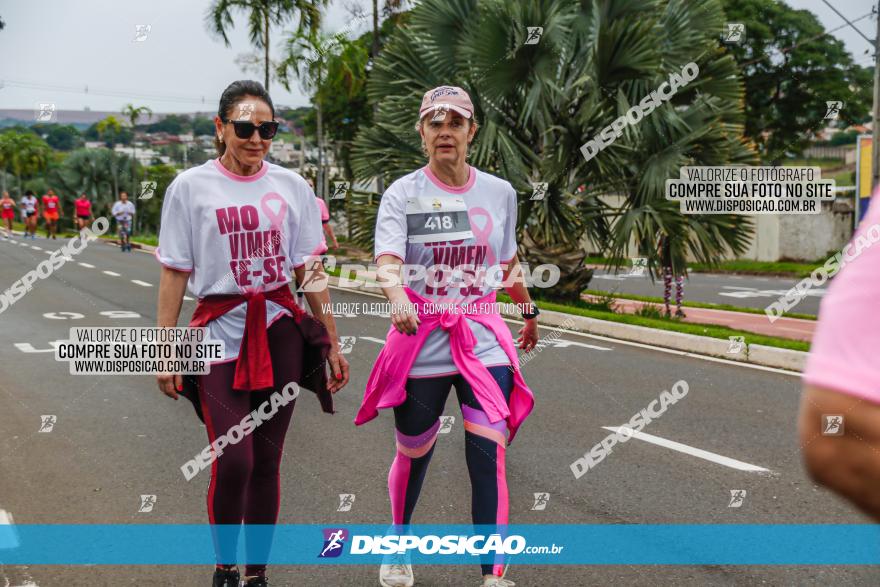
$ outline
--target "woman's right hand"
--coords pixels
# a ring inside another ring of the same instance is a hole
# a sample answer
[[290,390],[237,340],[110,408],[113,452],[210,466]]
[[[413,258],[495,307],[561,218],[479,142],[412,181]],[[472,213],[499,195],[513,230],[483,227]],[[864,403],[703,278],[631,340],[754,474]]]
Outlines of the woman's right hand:
[[178,374],[163,373],[156,376],[159,389],[167,396],[177,400],[179,396],[177,392],[182,391],[182,376]]

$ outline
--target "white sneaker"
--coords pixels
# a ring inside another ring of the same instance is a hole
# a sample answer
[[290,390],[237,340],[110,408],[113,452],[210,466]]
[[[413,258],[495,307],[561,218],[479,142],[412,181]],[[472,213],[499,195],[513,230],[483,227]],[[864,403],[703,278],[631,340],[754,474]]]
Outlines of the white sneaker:
[[504,566],[502,576],[488,576],[483,579],[482,587],[515,587],[515,582],[505,578],[509,564]]
[[484,577],[482,587],[514,587],[515,583],[512,581],[503,577],[494,576]]
[[403,559],[399,559],[389,564],[382,564],[380,567],[380,585],[383,587],[413,587],[414,583],[414,578],[411,564],[405,563]]

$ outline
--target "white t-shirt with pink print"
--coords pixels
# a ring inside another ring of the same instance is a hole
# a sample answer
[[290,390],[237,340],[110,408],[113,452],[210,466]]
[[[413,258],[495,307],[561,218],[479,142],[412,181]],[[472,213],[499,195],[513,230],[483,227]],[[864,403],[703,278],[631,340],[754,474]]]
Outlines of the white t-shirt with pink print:
[[[516,255],[516,238],[517,203],[515,191],[509,182],[471,167],[468,182],[460,187],[449,186],[440,181],[427,166],[396,180],[383,195],[376,220],[374,258],[388,253],[399,258],[406,264],[427,267],[445,266],[452,269],[455,277],[440,276],[410,279],[407,284],[413,291],[439,305],[456,304],[471,304],[493,290],[492,280],[478,274],[481,267],[500,280],[499,265],[508,262]],[[463,199],[473,237],[464,239],[429,242],[413,242],[408,230],[407,211],[413,200],[434,202],[437,206]],[[433,376],[458,372],[450,351],[448,334],[439,327],[428,336],[410,372],[410,376]],[[485,366],[509,365],[508,358],[491,331],[472,321],[467,321],[476,338],[475,355]],[[469,278],[462,275],[463,268],[473,276]]]
[[[215,159],[180,173],[169,186],[164,197],[156,258],[165,266],[189,273],[188,291],[198,298],[210,295],[242,293],[250,289],[271,290],[290,283],[292,269],[303,265],[307,256],[314,254],[323,241],[320,214],[313,191],[305,180],[294,172],[263,160],[261,170],[252,176],[240,176],[232,173]],[[225,344],[224,362],[237,358],[245,323],[246,307],[246,302],[208,324],[210,338],[223,340]],[[290,312],[277,304],[267,300],[267,325]]]

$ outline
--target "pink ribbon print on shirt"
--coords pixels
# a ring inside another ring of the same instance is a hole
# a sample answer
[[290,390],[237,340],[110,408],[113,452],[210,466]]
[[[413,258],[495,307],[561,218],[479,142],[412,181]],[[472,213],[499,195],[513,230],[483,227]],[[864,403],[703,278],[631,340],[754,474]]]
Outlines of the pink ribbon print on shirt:
[[[287,260],[285,252],[281,246],[283,239],[283,228],[288,209],[287,201],[279,193],[269,192],[261,197],[258,210],[256,206],[249,204],[222,208],[215,210],[220,234],[228,238],[231,274],[236,284],[243,293],[258,291],[273,283],[286,281],[284,270]],[[260,210],[269,221],[269,230],[261,230]],[[270,203],[277,202],[277,211]]]
[[[468,215],[476,243],[465,245],[463,240],[428,243],[432,250],[435,267],[442,265],[450,267],[454,270],[458,267],[464,266],[462,273],[470,273],[470,278],[452,279],[447,275],[448,271],[436,271],[435,286],[429,285],[430,279],[426,285],[426,294],[435,297],[438,303],[452,303],[461,297],[482,296],[486,278],[485,270],[480,272],[481,267],[490,267],[496,264],[496,257],[489,242],[494,226],[491,214],[482,207],[468,208]],[[482,229],[477,220],[482,221]],[[469,281],[471,285],[464,285]]]

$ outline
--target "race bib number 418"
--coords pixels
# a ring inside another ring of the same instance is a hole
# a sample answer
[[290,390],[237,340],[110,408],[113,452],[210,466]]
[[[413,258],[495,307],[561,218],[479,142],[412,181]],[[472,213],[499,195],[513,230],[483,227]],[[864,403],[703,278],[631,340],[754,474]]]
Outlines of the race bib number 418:
[[462,198],[411,197],[407,199],[406,212],[407,217],[408,243],[422,243],[461,240],[473,237],[470,224],[466,205]]

